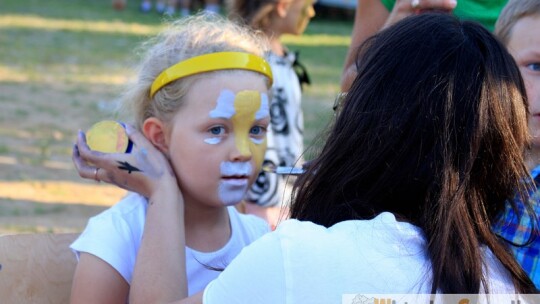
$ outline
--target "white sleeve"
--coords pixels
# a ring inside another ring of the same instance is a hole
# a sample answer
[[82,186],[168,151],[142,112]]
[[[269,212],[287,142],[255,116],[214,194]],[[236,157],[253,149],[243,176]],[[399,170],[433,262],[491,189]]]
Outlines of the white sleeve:
[[241,252],[221,274],[213,281],[208,284],[204,291],[203,299],[203,303],[207,304],[222,303],[256,303],[260,304],[271,303],[285,303],[286,290],[283,257],[278,233],[273,232],[265,235],[251,244],[244,248]]
[[72,243],[70,247],[78,256],[80,252],[84,252],[89,253],[105,261],[118,271],[129,284],[131,281],[137,250],[137,244],[130,228],[122,218],[114,216],[106,212],[90,219],[87,226],[81,235]]

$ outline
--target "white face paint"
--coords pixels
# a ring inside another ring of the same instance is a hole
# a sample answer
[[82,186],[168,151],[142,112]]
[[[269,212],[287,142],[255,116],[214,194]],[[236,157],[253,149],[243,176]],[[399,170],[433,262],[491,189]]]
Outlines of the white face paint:
[[228,119],[232,118],[235,113],[234,103],[235,99],[235,93],[229,90],[222,90],[216,102],[218,104],[214,110],[210,111],[209,116],[212,118],[224,118]]
[[[256,121],[270,116],[269,109],[268,95],[261,93],[261,105],[260,109],[256,112],[255,117]],[[264,141],[264,139],[258,139],[252,138],[252,141],[256,144],[262,144]]]
[[[209,117],[213,118],[217,118],[232,119],[237,112],[235,106],[236,97],[235,93],[229,90],[223,90],[218,98],[216,102],[217,104],[216,108],[209,113]],[[270,116],[269,109],[269,104],[268,97],[265,93],[260,93],[260,98],[261,106],[255,114],[255,119],[258,120],[263,119]],[[213,137],[203,140],[208,144],[214,145],[218,144],[222,141],[222,137]],[[252,142],[258,145],[264,144],[264,139],[251,138]]]
[[249,178],[251,175],[253,170],[250,162],[230,162],[226,161],[221,163],[220,170],[221,168],[221,181],[218,190],[218,194],[220,199],[224,205],[228,206],[236,204],[243,199],[248,189],[249,182]]
[[205,139],[204,138],[204,142],[208,144],[215,145],[221,142],[221,138],[219,137],[214,137]]
[[261,93],[260,97],[261,99],[261,105],[260,109],[256,112],[255,117],[256,120],[259,120],[270,116],[269,109],[269,104],[268,97],[265,93]]
[[203,140],[206,144],[217,145],[228,137],[235,141],[236,146],[239,152],[245,155],[253,156],[253,160],[246,162],[232,162],[228,161],[222,162],[220,166],[221,178],[218,189],[218,195],[221,202],[227,206],[236,204],[243,199],[248,189],[250,179],[252,180],[254,172],[260,170],[257,167],[254,171],[253,164],[261,164],[266,148],[266,137],[261,135],[254,131],[253,127],[260,127],[256,121],[265,119],[269,117],[269,103],[267,95],[258,91],[242,91],[235,93],[230,90],[222,90],[216,101],[216,107],[209,112],[209,117],[213,119],[222,119],[229,120],[229,124],[232,126],[229,131],[231,136],[222,136],[210,137]]

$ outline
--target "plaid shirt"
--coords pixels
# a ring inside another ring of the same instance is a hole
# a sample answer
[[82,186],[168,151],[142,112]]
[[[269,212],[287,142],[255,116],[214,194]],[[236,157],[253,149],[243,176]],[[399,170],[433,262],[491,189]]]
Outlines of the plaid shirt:
[[[503,238],[517,245],[517,246],[511,245],[510,247],[516,259],[534,283],[540,290],[540,235],[537,234],[536,238],[530,243],[525,246],[519,246],[528,243],[531,237],[531,227],[533,224],[525,209],[523,204],[520,200],[516,199],[517,214],[507,202],[505,210],[499,219],[498,224],[495,225],[494,231]],[[540,189],[530,194],[530,200],[536,215],[540,221]],[[533,170],[531,174],[535,181],[536,186],[540,188],[540,165]]]

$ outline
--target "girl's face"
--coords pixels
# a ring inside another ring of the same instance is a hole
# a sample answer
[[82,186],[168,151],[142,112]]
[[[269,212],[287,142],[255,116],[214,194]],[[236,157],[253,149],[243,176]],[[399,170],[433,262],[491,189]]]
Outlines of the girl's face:
[[263,77],[251,72],[237,71],[230,73],[217,73],[195,82],[186,95],[186,102],[171,121],[168,137],[168,154],[178,179],[186,204],[197,203],[212,206],[232,205],[241,201],[260,170],[266,149],[266,131],[270,120],[269,116],[268,91]]
[[510,40],[508,44],[508,49],[516,61],[525,83],[529,102],[529,110],[530,114],[529,121],[529,129],[533,138],[532,143],[535,148],[540,148],[540,15],[521,18],[514,26],[512,30]]
[[284,33],[296,35],[301,35],[305,30],[310,21],[315,15],[315,11],[313,6],[317,0],[285,0],[290,2],[288,11],[283,21],[285,26]]

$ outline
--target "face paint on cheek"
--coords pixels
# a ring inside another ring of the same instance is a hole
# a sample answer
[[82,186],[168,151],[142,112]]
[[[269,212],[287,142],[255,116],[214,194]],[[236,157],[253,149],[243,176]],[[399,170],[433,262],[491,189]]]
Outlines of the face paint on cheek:
[[255,122],[255,121],[269,117],[268,99],[266,94],[255,91],[241,91],[237,93],[234,105],[236,114],[232,117],[237,148],[244,155],[249,153],[254,159],[258,167],[261,164],[266,150],[266,140],[251,137],[251,129]]
[[213,138],[208,138],[204,140],[204,142],[211,145],[215,145],[220,143],[222,141],[221,138],[215,137],[211,137]]

